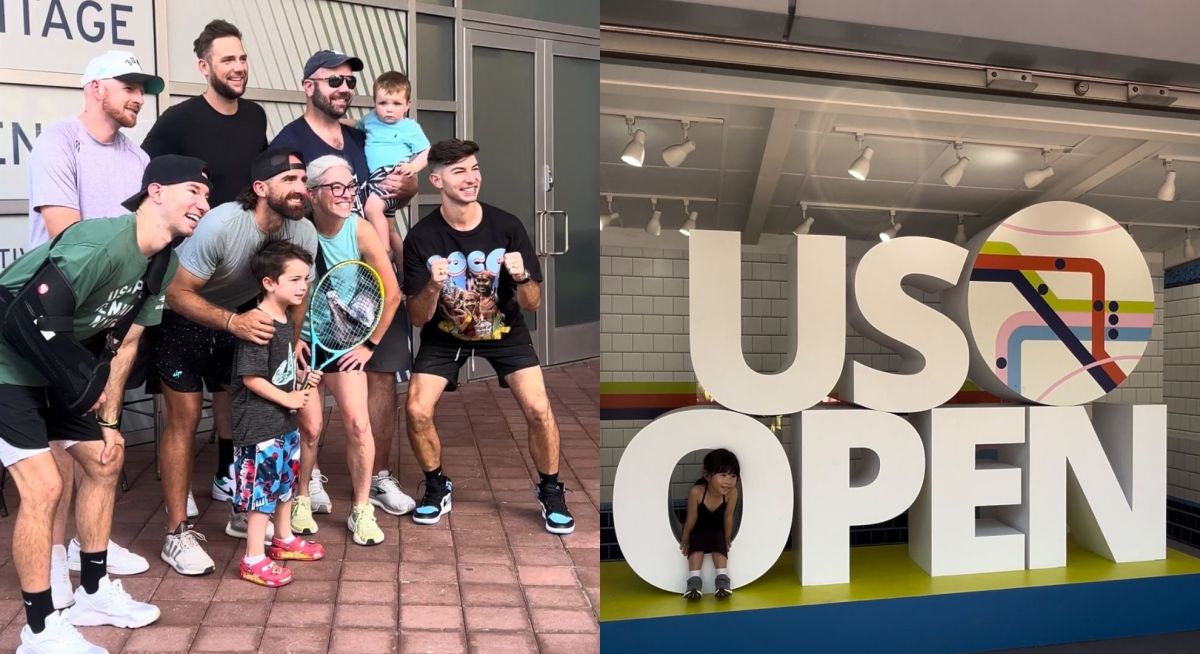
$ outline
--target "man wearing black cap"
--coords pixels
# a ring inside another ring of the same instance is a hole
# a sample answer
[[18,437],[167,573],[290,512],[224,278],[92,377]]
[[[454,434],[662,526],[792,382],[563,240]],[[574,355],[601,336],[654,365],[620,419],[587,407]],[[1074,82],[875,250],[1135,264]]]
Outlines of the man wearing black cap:
[[[168,310],[164,312],[158,343],[157,370],[162,387],[166,421],[160,444],[160,465],[169,531],[160,556],[180,574],[199,575],[211,573],[216,566],[200,545],[198,536],[187,523],[186,502],[191,480],[193,438],[200,419],[203,388],[213,394],[215,411],[229,411],[229,403],[223,396],[229,386],[235,338],[261,345],[268,342],[274,331],[274,321],[263,312],[252,310],[260,288],[250,271],[251,256],[269,239],[286,239],[315,254],[317,234],[311,222],[303,219],[306,194],[304,167],[299,154],[284,148],[269,148],[251,162],[251,185],[233,201],[214,208],[195,234],[179,247],[180,271],[166,292]],[[232,514],[225,533],[245,538],[245,514]],[[305,307],[296,307],[292,316],[293,324],[301,324]]]
[[[322,50],[313,54],[305,64],[303,82],[307,103],[305,114],[284,127],[274,139],[273,145],[285,145],[302,153],[304,161],[308,163],[323,155],[336,154],[350,163],[360,190],[359,199],[361,203],[370,174],[365,153],[366,133],[340,123],[350,106],[358,80],[352,74],[364,69],[361,59],[333,50]],[[411,502],[390,472],[391,444],[395,429],[397,405],[396,401],[397,373],[407,373],[411,361],[406,320],[394,320],[365,370],[368,382],[368,407],[376,448],[371,491],[371,503],[390,513],[401,514],[411,510]],[[382,185],[402,199],[397,206],[403,207],[417,192],[416,175],[403,177],[396,173],[385,178]],[[314,513],[332,512],[332,503],[323,487],[320,471],[315,469],[308,487]],[[403,249],[394,246],[393,253],[398,268]],[[397,232],[394,245],[400,240]]]
[[[4,320],[21,321],[26,286],[35,290],[41,307],[74,307],[60,316],[46,308],[44,316],[71,325],[56,337],[90,342],[110,330],[141,302],[141,307],[118,349],[102,394],[90,411],[81,416],[67,409],[58,386],[51,387],[33,363],[34,351],[12,345],[8,328],[0,342],[0,414],[7,416],[0,426],[0,460],[16,482],[21,501],[13,536],[12,556],[22,590],[28,624],[21,630],[21,652],[99,652],[71,626],[108,625],[134,629],[156,621],[161,613],[155,606],[134,600],[106,574],[107,545],[111,526],[115,489],[123,461],[123,438],[117,425],[126,380],[142,326],[159,322],[164,296],[143,297],[150,259],[179,239],[190,236],[208,209],[209,184],[203,161],[174,155],[153,159],[145,170],[140,191],[122,204],[136,213],[116,218],[88,220],[71,226],[56,239],[29,252],[0,274],[0,285],[13,296]],[[74,607],[67,616],[54,610],[50,587],[51,519],[63,485],[48,448],[49,440],[61,440],[82,469],[76,518],[81,548],[81,584],[74,594]],[[169,252],[162,285],[176,273],[176,256]]]

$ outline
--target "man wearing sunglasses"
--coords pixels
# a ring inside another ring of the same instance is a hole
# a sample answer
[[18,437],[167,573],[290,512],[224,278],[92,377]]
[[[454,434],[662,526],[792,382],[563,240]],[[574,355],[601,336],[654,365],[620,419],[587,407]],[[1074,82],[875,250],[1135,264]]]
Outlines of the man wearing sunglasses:
[[[365,153],[366,137],[365,132],[339,122],[347,113],[359,80],[353,74],[364,69],[362,59],[333,50],[321,50],[312,55],[304,66],[302,81],[307,100],[305,113],[282,129],[271,144],[300,152],[306,164],[321,156],[334,154],[351,163],[358,187],[354,211],[361,214],[361,207],[370,173]],[[413,504],[391,472],[390,449],[396,422],[397,373],[407,374],[411,362],[406,320],[395,320],[364,369],[367,375],[369,416],[375,442],[371,502],[394,514]],[[303,533],[317,529],[311,513],[332,513],[332,501],[323,486],[323,479],[319,469],[314,468],[306,494],[302,489],[297,495],[310,501],[293,504],[293,528]],[[401,199],[397,207],[402,207],[418,192],[416,175],[404,177],[394,172],[383,180],[382,187]],[[402,257],[402,251],[397,248],[394,257]]]

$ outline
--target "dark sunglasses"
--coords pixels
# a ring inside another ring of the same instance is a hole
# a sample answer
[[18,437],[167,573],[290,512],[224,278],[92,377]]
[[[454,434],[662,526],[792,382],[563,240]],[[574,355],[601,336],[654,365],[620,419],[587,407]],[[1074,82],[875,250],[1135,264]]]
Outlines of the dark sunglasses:
[[356,89],[357,79],[351,75],[332,75],[330,76],[321,78],[317,77],[308,78],[315,81],[326,81],[330,88],[339,88],[344,82],[350,90]]

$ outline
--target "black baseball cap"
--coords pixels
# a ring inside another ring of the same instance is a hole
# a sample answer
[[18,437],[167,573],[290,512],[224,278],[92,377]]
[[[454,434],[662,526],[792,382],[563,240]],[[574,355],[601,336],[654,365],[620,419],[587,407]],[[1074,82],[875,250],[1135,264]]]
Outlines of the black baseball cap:
[[208,176],[207,164],[199,158],[174,154],[166,154],[151,159],[143,173],[141,190],[123,202],[122,206],[130,211],[136,211],[148,193],[148,188],[151,184],[172,185],[193,182],[203,184],[211,189],[211,183]]
[[291,163],[290,157],[295,156],[303,162],[302,154],[289,148],[276,146],[267,148],[255,158],[251,164],[251,182],[260,181],[266,181],[279,174],[291,170],[305,170],[305,165],[301,163]]
[[322,50],[313,54],[306,63],[303,70],[303,79],[308,79],[317,70],[321,68],[333,68],[349,62],[352,72],[358,72],[364,70],[364,65],[361,59],[335,50]]

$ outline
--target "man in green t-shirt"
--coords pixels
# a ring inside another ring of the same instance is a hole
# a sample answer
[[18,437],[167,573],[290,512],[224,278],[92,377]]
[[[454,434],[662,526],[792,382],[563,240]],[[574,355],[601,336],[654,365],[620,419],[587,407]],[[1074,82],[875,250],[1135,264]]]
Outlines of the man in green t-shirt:
[[[164,302],[162,293],[146,300],[113,360],[104,393],[85,416],[74,415],[46,388],[47,380],[6,341],[0,338],[0,414],[7,417],[0,425],[0,460],[16,482],[21,501],[13,535],[12,555],[25,603],[27,624],[21,631],[22,652],[85,652],[91,647],[72,626],[105,625],[135,629],[159,619],[158,608],[132,599],[106,572],[107,546],[111,528],[115,486],[123,463],[123,439],[118,426],[124,386],[143,326],[158,324]],[[15,296],[48,262],[57,268],[73,292],[73,336],[81,342],[110,330],[137,303],[150,258],[179,239],[190,236],[208,207],[209,184],[204,162],[191,157],[168,155],[153,159],[144,171],[141,190],[122,205],[135,213],[108,219],[87,220],[71,226],[56,240],[28,252],[0,274],[0,285]],[[77,527],[81,548],[81,583],[68,616],[54,610],[50,587],[51,523],[63,484],[48,448],[48,440],[61,440],[84,472],[77,496]],[[161,288],[168,284],[178,265],[173,252]],[[42,294],[50,292],[44,283],[33,289]]]

